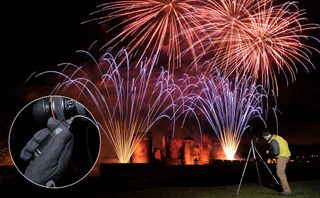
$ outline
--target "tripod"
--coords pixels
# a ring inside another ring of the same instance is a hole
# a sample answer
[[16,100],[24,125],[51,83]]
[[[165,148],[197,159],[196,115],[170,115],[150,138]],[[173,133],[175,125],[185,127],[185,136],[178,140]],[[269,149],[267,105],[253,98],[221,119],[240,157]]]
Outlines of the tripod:
[[240,188],[244,177],[248,162],[249,162],[250,156],[252,152],[253,156],[254,159],[257,172],[258,180],[260,186],[261,186],[261,182],[259,170],[257,160],[256,153],[260,159],[263,163],[268,171],[271,175],[276,183],[279,185],[280,185],[279,183],[261,156],[256,147],[256,145],[257,137],[255,137],[251,139],[251,145],[246,161],[245,166],[243,170],[240,182],[238,186],[238,188],[236,194],[237,195],[239,194]]

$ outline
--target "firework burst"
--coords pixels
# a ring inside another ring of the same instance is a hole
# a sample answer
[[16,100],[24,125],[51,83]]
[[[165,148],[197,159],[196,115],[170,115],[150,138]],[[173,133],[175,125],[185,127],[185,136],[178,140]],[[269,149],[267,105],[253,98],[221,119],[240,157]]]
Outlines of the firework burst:
[[193,110],[197,116],[203,115],[206,119],[215,134],[219,140],[226,156],[227,160],[233,160],[243,134],[249,126],[249,122],[256,117],[260,119],[264,124],[265,122],[267,113],[266,109],[267,94],[261,86],[255,84],[250,77],[246,78],[236,77],[235,80],[230,80],[220,75],[216,75],[211,77],[200,76],[197,85],[200,90],[203,90],[198,94],[194,94]]
[[[111,32],[118,28],[123,30],[107,42],[103,47],[112,52],[113,49],[118,47],[128,49],[128,54],[138,57],[151,57],[155,56],[159,58],[161,54],[166,58],[168,70],[171,71],[181,66],[181,48],[190,48],[197,37],[197,32],[194,31],[193,26],[198,26],[199,24],[194,13],[195,8],[193,4],[191,4],[197,1],[186,0],[122,0],[105,3],[99,6],[100,10],[96,11],[91,15],[103,15],[88,21],[99,21],[99,23],[111,23],[120,19],[120,22],[106,32]],[[194,50],[192,49],[189,51],[195,56]]]
[[[305,34],[306,31],[320,28],[315,24],[306,24],[305,11],[299,9],[295,2],[289,2],[274,6],[272,1],[268,0],[259,1],[255,0],[219,0],[217,1],[208,1],[205,8],[208,14],[205,19],[204,28],[207,32],[199,41],[205,43],[207,53],[213,53],[208,63],[201,65],[205,70],[210,72],[218,68],[228,75],[236,73],[252,76],[256,81],[258,80],[266,87],[273,87],[277,92],[277,74],[282,72],[285,76],[288,84],[290,78],[294,82],[298,67],[297,62],[301,65],[308,71],[306,62],[313,66],[309,56],[312,51],[320,52],[315,48],[301,42],[304,40],[314,40],[318,42],[316,38]],[[196,60],[199,61],[203,55],[199,55]]]
[[[57,85],[51,94],[66,94],[76,96],[78,100],[84,102],[92,112],[99,124],[101,131],[106,135],[114,149],[121,163],[128,163],[136,146],[153,125],[162,118],[169,118],[169,116],[165,113],[173,107],[173,102],[171,94],[175,91],[169,82],[171,76],[165,71],[160,71],[156,77],[152,77],[154,61],[152,66],[142,62],[135,69],[130,67],[130,63],[127,53],[124,59],[126,64],[122,65],[117,64],[116,58],[107,53],[97,62],[93,59],[97,67],[98,71],[92,72],[85,71],[85,69],[71,64],[64,64],[66,68],[64,72],[47,71],[38,75],[42,75],[50,73],[54,73],[67,79]],[[92,81],[87,75],[93,73]],[[66,67],[73,67],[72,72]],[[91,55],[85,52],[89,57]]]
[[291,77],[291,82],[296,80],[295,74],[299,71],[296,63],[300,63],[308,72],[308,68],[305,62],[314,67],[309,57],[311,54],[311,50],[320,53],[317,49],[302,43],[302,40],[309,40],[307,39],[318,40],[315,38],[302,33],[305,31],[319,28],[319,26],[314,24],[304,24],[305,18],[304,19],[305,11],[303,10],[299,10],[295,3],[285,3],[285,4],[273,7],[271,6],[266,6],[250,20],[250,25],[246,32],[247,36],[241,43],[237,49],[238,53],[242,58],[234,58],[235,54],[230,55],[234,57],[231,61],[233,65],[239,62],[248,67],[242,67],[239,71],[245,73],[249,73],[256,79],[261,78],[262,84],[267,85],[271,85],[277,90],[277,76],[281,71],[285,76],[288,84]]
[[[204,14],[200,21],[202,26],[200,30],[198,25],[194,31],[200,31],[204,29],[205,33],[197,42],[202,43],[205,45],[205,53],[199,55],[195,61],[195,62],[199,61],[202,57],[211,52],[213,52],[214,60],[217,62],[212,62],[211,67],[206,68],[206,71],[212,71],[212,66],[216,65],[218,60],[223,61],[227,57],[226,53],[234,51],[234,44],[236,44],[235,40],[236,41],[242,40],[246,26],[250,22],[250,18],[255,12],[259,11],[259,8],[262,4],[270,2],[270,0],[264,0],[260,2],[256,0],[218,0],[216,1],[210,0],[203,2],[203,5],[201,9]],[[198,66],[198,64],[194,64],[193,66]],[[210,60],[213,58],[209,58]]]

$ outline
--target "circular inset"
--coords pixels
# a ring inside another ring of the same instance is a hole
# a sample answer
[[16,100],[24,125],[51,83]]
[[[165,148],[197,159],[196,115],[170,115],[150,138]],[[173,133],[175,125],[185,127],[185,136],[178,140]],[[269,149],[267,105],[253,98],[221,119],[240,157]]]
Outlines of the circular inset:
[[96,163],[99,155],[101,142],[99,129],[95,120],[90,112],[81,104],[73,99],[61,96],[47,96],[33,101],[26,105],[18,114],[15,118],[11,126],[9,136],[9,147],[10,155],[18,171],[28,180],[42,187],[55,188],[67,187],[76,183],[88,175]]

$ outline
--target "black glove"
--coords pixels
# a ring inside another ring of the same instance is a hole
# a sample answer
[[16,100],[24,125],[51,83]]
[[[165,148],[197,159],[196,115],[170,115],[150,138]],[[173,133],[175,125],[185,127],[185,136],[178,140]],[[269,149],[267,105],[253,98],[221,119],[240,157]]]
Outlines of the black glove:
[[[26,161],[31,160],[25,171],[25,176],[32,181],[41,185],[49,185],[49,183],[56,182],[62,175],[68,166],[71,158],[74,140],[73,136],[69,130],[69,124],[66,122],[62,122],[53,118],[50,118],[47,123],[47,128],[42,129],[38,131],[22,150],[20,154],[20,158]],[[46,142],[46,146],[41,148],[41,153],[35,158],[34,155],[38,148],[42,146],[41,142]]]

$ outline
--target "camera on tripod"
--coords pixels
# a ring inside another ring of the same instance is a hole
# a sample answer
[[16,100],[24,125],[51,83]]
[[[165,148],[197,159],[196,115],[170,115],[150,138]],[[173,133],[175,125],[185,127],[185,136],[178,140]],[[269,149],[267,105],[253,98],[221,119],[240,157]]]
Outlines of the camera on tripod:
[[279,185],[279,183],[266,163],[263,159],[261,155],[257,149],[256,147],[256,143],[257,143],[259,139],[257,136],[253,136],[251,139],[251,147],[250,147],[248,155],[246,161],[241,177],[240,182],[237,189],[236,194],[237,195],[239,194],[240,188],[245,174],[248,163],[250,160],[251,153],[252,155],[255,163],[258,179],[259,184],[261,187],[260,171],[259,171],[257,158],[259,158],[260,162],[262,162],[270,174],[273,178],[275,182]]
[[258,142],[259,138],[257,136],[253,136],[251,139],[252,142],[254,143]]

